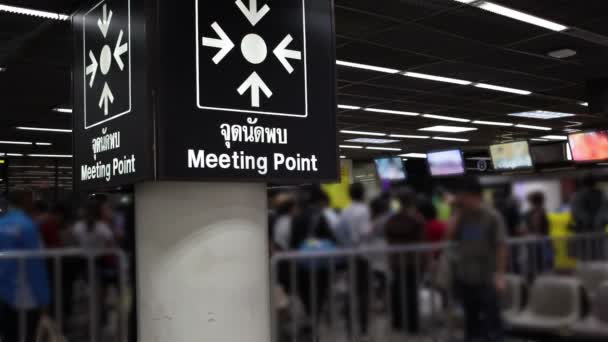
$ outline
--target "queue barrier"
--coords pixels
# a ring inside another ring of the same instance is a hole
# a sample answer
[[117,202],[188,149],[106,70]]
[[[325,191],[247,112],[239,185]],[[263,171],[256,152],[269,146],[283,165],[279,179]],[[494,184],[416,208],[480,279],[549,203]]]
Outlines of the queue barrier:
[[[126,342],[129,336],[128,319],[130,300],[127,257],[123,251],[116,249],[93,250],[71,249],[59,249],[39,251],[18,251],[0,252],[0,263],[12,262],[17,264],[17,279],[27,279],[26,265],[28,261],[43,260],[46,266],[51,297],[50,307],[41,308],[40,318],[35,327],[28,326],[26,310],[18,309],[18,341],[1,341],[3,329],[11,327],[3,327],[0,321],[0,342],[59,341],[106,342]],[[18,287],[23,285],[15,279]],[[19,287],[16,293],[21,293]]]
[[[452,286],[442,286],[446,271],[441,265],[442,255],[452,247],[448,243],[349,249],[324,252],[284,252],[273,255],[271,261],[271,277],[274,288],[273,295],[272,335],[273,342],[322,341],[362,341],[373,340],[384,341],[401,340],[446,341],[463,337],[464,318]],[[525,312],[536,312],[529,306],[539,300],[529,297],[547,290],[548,286],[561,293],[572,293],[567,290],[580,285],[581,290],[590,285],[581,276],[581,270],[604,270],[608,262],[608,234],[598,233],[555,238],[521,238],[509,240],[508,285],[501,298],[506,331],[526,340],[534,340],[536,334],[525,334],[526,330],[536,333],[539,327],[523,328],[524,334],[512,330],[508,321],[520,316]],[[588,302],[579,296],[568,303],[568,308],[553,308],[565,311],[571,320],[555,329],[547,329],[539,339],[556,337],[575,340],[584,334],[574,328],[589,317],[595,317],[591,323],[597,323],[597,317],[587,308]],[[594,291],[598,296],[608,278],[608,272],[590,276],[597,288],[583,291],[586,297]],[[558,261],[566,256],[573,261],[565,264]],[[555,282],[567,284],[562,290]]]

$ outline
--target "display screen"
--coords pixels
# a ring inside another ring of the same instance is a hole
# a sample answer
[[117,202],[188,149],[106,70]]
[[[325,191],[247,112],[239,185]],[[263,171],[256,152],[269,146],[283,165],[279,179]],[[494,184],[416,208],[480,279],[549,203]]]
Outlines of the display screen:
[[379,178],[384,181],[397,181],[406,179],[406,171],[401,158],[383,158],[381,159],[376,159],[375,162]]
[[602,131],[590,132],[573,134],[569,136],[569,143],[571,148],[573,160],[577,162],[582,162],[603,161],[608,160],[608,133],[607,129]]
[[460,150],[447,150],[449,151],[432,152],[427,154],[427,159],[429,166],[430,172],[432,176],[440,176],[461,175],[465,173],[465,169],[462,154]]
[[557,143],[548,144],[540,145],[534,145],[530,147],[534,162],[537,165],[544,165],[555,164],[565,162],[570,159],[568,158],[569,150],[567,143],[561,142]]
[[514,170],[532,168],[533,164],[528,142],[523,140],[522,142],[517,142],[490,146],[490,151],[495,170]]

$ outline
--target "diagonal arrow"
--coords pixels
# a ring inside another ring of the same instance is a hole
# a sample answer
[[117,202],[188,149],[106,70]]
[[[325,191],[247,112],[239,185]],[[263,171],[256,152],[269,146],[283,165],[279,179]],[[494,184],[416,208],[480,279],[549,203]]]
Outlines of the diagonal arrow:
[[89,51],[89,56],[91,60],[91,64],[90,65],[86,67],[86,75],[92,74],[89,84],[89,85],[92,89],[96,75],[98,68],[98,63],[92,51]]
[[113,104],[114,100],[114,97],[109,86],[107,82],[106,82],[103,89],[100,100],[99,105],[100,108],[104,108],[104,115],[108,116],[108,105],[109,107],[108,101]]
[[232,41],[219,25],[215,21],[211,26],[216,33],[220,39],[213,38],[203,37],[202,41],[202,45],[210,47],[219,48],[219,52],[213,57],[213,62],[218,65],[228,53],[233,49],[235,45]]
[[272,92],[256,72],[253,72],[241,86],[237,90],[240,95],[243,95],[247,90],[251,89],[251,107],[260,107],[260,88],[268,99],[274,94]]
[[241,0],[237,0],[236,3],[237,6],[253,26],[254,26],[270,11],[270,7],[265,4],[262,8],[258,10],[257,0],[249,0],[249,7],[247,8]]
[[302,60],[302,54],[300,51],[290,50],[286,48],[293,40],[292,36],[289,33],[282,41],[274,50],[273,53],[285,68],[290,75],[294,70],[290,63],[289,63],[288,59],[293,59]]
[[97,23],[105,39],[107,35],[107,34],[113,14],[113,13],[110,9],[109,16],[108,18],[107,7],[106,3],[103,6],[103,17],[99,19],[98,18],[98,23]]
[[123,34],[123,30],[121,30],[117,41],[113,55],[121,71],[124,69],[124,64],[122,60],[121,56],[128,51],[128,43],[125,43],[121,45],[122,41]]

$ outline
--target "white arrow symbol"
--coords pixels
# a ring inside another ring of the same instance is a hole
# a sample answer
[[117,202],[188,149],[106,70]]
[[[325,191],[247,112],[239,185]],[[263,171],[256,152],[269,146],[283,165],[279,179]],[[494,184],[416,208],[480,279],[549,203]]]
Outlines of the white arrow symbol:
[[108,105],[109,107],[108,101],[113,104],[114,100],[114,97],[112,93],[110,88],[107,83],[105,83],[101,96],[100,100],[99,105],[100,108],[104,107],[104,115],[108,115]]
[[95,78],[98,68],[98,63],[92,51],[89,51],[89,56],[91,60],[91,64],[90,65],[86,67],[86,75],[92,74],[89,85],[92,87],[94,83]]
[[232,41],[219,25],[215,21],[211,26],[216,33],[221,39],[203,37],[202,41],[202,45],[210,47],[219,48],[220,50],[213,58],[213,63],[217,64],[222,61],[225,56],[233,49],[235,45]]
[[128,51],[128,43],[122,44],[123,30],[121,30],[117,41],[113,55],[121,71],[124,69],[124,64],[122,60],[121,56]]
[[253,72],[241,86],[237,90],[240,95],[242,95],[249,89],[251,89],[251,107],[260,107],[260,89],[263,91],[267,98],[270,98],[273,94],[272,92],[256,72]]
[[243,4],[242,0],[237,0],[236,3],[237,6],[254,27],[271,9],[265,4],[262,8],[258,10],[257,4],[257,0],[249,0],[249,9]]
[[293,40],[292,35],[288,34],[279,45],[275,48],[273,52],[277,58],[285,68],[290,75],[294,70],[293,68],[287,59],[295,59],[300,60],[302,59],[302,55],[300,51],[290,50],[286,48]]
[[103,6],[103,18],[98,19],[98,25],[104,37],[104,39],[107,35],[107,34],[113,14],[113,13],[110,9],[109,16],[108,18],[107,7],[106,3]]

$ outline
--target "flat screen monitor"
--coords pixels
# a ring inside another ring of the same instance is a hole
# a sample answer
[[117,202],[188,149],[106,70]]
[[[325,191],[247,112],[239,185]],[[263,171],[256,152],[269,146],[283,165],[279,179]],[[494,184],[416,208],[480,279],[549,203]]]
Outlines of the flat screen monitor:
[[379,179],[383,181],[400,181],[406,179],[406,171],[403,162],[401,158],[381,158],[375,160],[376,167]]
[[570,151],[567,143],[563,142],[556,143],[537,145],[533,145],[530,147],[532,155],[535,165],[549,165],[563,163],[569,160],[569,155]]
[[490,146],[490,152],[495,171],[496,170],[503,171],[511,171],[525,169],[529,169],[533,167],[533,163],[528,142],[526,141],[517,142],[494,145]]
[[591,162],[604,161],[608,160],[608,130],[601,130],[603,131],[586,132],[569,135],[569,142],[572,153],[572,157],[575,162]]
[[427,154],[427,161],[431,175],[435,177],[448,176],[463,175],[465,172],[465,168],[462,153],[459,149],[451,150],[432,152]]

